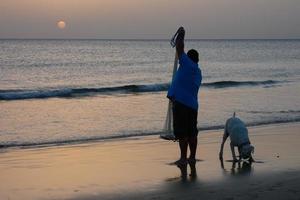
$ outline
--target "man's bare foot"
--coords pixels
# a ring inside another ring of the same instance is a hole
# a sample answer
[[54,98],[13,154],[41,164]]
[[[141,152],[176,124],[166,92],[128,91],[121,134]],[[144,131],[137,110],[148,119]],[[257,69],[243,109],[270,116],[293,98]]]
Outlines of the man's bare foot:
[[174,162],[174,164],[175,164],[179,167],[181,167],[187,165],[188,163],[187,159],[180,159]]
[[188,158],[187,161],[189,164],[195,164],[197,160],[194,158]]

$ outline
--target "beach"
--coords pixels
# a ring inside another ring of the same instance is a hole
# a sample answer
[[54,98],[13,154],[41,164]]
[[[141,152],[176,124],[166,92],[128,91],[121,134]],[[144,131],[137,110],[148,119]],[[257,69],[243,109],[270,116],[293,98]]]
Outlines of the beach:
[[179,156],[177,143],[160,139],[156,136],[132,137],[65,145],[6,148],[0,150],[0,199],[22,199],[26,200],[45,199],[68,199],[72,200],[91,199],[201,199],[299,199],[300,193],[300,159],[298,153],[300,149],[300,123],[288,123],[284,124],[249,127],[249,137],[255,148],[254,158],[256,162],[248,165],[233,168],[230,155],[229,144],[225,143],[223,168],[218,158],[218,154],[223,130],[200,131],[198,138],[199,142],[197,153],[198,162],[192,172],[193,176],[190,176],[191,172],[190,166],[187,167],[187,171],[172,164]]
[[[196,165],[180,169],[172,163],[178,159],[179,153],[178,143],[158,139],[165,123],[168,103],[166,96],[172,75],[174,51],[167,40],[0,40],[0,71],[0,199],[48,200],[57,199],[77,200],[90,199],[267,199],[299,199],[299,179],[300,161],[299,157],[300,103],[299,91],[300,87],[300,40],[186,40],[186,47],[197,49],[200,55],[200,67],[203,74],[203,78],[199,93],[198,127],[200,131]],[[255,148],[254,158],[256,162],[251,165],[232,166],[229,142],[225,144],[224,164],[220,163],[218,156],[225,120],[232,116],[233,112],[249,126],[249,136]]]

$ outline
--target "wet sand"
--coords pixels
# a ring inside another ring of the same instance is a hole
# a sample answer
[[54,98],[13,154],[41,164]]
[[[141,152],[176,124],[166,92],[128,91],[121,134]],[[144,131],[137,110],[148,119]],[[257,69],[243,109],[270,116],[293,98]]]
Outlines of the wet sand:
[[0,149],[0,199],[22,199],[26,200],[43,199],[134,199],[228,199],[300,199],[300,123],[294,123],[254,127],[249,128],[249,136],[255,148],[254,160],[258,161],[250,165],[233,166],[233,162],[225,161],[231,159],[230,155],[229,143],[225,143],[223,166],[217,158],[223,130],[200,132],[197,156],[199,160],[194,167],[189,165],[186,169],[180,169],[171,163],[178,158],[178,148],[176,143],[159,139],[157,136],[139,137],[117,140],[101,141],[93,143],[60,146],[19,149]]

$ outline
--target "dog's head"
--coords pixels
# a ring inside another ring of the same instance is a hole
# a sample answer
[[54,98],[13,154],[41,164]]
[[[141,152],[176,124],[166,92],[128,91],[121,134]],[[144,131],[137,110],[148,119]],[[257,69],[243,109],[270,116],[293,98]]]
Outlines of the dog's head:
[[254,152],[254,148],[253,146],[249,144],[250,145],[246,145],[242,147],[241,151],[241,155],[242,159],[246,159],[251,158],[251,154],[255,153]]

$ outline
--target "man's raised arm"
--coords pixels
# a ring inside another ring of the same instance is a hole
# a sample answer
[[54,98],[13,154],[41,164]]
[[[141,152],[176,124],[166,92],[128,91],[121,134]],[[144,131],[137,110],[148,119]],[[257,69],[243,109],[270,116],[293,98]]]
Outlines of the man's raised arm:
[[181,54],[184,53],[184,43],[185,31],[183,27],[180,27],[177,32],[178,32],[178,35],[176,39],[176,49],[178,58],[180,58]]

